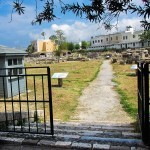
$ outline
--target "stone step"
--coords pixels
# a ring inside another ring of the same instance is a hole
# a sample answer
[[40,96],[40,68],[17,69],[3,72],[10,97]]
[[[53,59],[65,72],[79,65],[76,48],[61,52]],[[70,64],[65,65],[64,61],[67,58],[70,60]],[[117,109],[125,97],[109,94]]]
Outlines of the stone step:
[[3,150],[1,145],[5,145],[9,146],[10,143],[12,147],[13,146],[22,147],[26,146],[26,147],[30,146],[28,150],[33,149],[37,150],[54,149],[71,149],[88,149],[93,150],[108,149],[112,149],[116,150],[118,149],[123,150],[121,149],[130,150],[147,150],[150,148],[145,146],[144,145],[140,139],[127,139],[113,138],[109,138],[91,137],[86,136],[80,137],[74,136],[70,137],[66,135],[57,135],[48,139],[30,138],[26,138],[20,137],[22,138],[6,137],[0,137],[0,144],[1,150]]
[[[119,138],[117,137],[124,138],[130,138],[128,139],[139,138],[137,139],[141,138],[140,134],[135,132],[133,126],[124,126],[100,125],[91,125],[93,126],[81,125],[62,124],[58,124],[54,126],[54,133],[57,134],[77,135],[82,136],[86,135],[90,136],[101,137],[110,137]],[[15,126],[15,130],[18,131],[25,131],[23,132],[29,131],[29,127],[27,126],[22,126],[22,129],[21,126]],[[37,132],[37,129],[36,124],[31,124],[30,127],[30,131],[33,132]],[[38,127],[38,132],[40,133],[44,133],[45,131],[42,124],[39,124]],[[50,126],[48,125],[46,125],[46,132],[49,133],[50,133]],[[9,126],[9,131],[14,130],[14,126]]]
[[54,127],[55,129],[59,129],[74,130],[83,130],[98,131],[109,131],[107,130],[112,131],[129,131],[134,132],[135,128],[133,126],[131,127],[132,126],[127,127],[126,125],[126,127],[120,126],[105,126],[107,125],[103,126],[99,125],[100,126],[73,126],[59,125],[57,126],[56,124]]
[[[104,130],[115,131],[129,131],[134,132],[135,129],[133,125],[129,124],[106,124],[108,125],[104,124],[88,124],[90,123],[86,124],[88,123],[84,124],[86,123],[83,124],[71,122],[72,123],[68,122],[70,123],[60,123],[56,122],[55,124],[54,122],[54,128],[57,129],[75,130],[83,130],[98,131]],[[36,126],[36,123],[30,123],[31,128],[32,127]],[[40,127],[44,127],[44,124],[41,123],[37,125]],[[50,125],[48,124],[46,124],[46,127],[50,127]],[[25,126],[28,126],[28,124],[25,124]]]
[[131,138],[131,139],[135,138],[139,139],[141,138],[141,134],[140,133],[130,132],[125,131],[125,132],[118,131],[114,132],[115,131],[111,132],[113,131],[98,131],[82,130],[75,130],[59,129],[55,129],[54,132],[56,134],[62,134],[75,135],[84,136],[88,136],[103,137],[114,137],[118,138],[116,137],[125,138]]
[[[3,143],[6,147],[6,144],[11,143],[11,145],[17,145],[21,147],[25,147],[23,146],[29,147],[29,145],[33,146],[32,149],[44,150],[48,150],[49,148],[53,150],[74,149],[88,149],[92,150],[101,149],[118,149],[122,150],[123,149],[127,150],[146,149],[150,149],[142,143],[140,133],[136,133],[133,126],[129,124],[122,124],[124,125],[116,124],[109,124],[105,125],[105,124],[74,123],[71,122],[67,123],[61,123],[55,122],[54,125],[54,136],[52,136],[48,134],[33,134],[8,132],[4,133],[5,132],[0,132],[0,143]],[[34,132],[37,128],[35,123],[33,123],[32,122],[30,130]],[[43,124],[37,124],[39,125],[39,129],[38,130],[42,133],[44,133]],[[19,131],[21,130],[21,126],[16,126],[15,129]],[[47,129],[47,132],[50,133],[49,124],[46,125]],[[25,126],[23,127],[22,127],[24,131],[30,129],[26,126]],[[13,128],[13,126],[9,126],[9,129]]]

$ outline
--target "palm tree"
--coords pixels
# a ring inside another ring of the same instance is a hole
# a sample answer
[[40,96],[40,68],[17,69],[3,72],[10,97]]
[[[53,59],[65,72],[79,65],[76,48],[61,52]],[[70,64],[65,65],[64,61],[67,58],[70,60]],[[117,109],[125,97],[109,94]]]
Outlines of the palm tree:
[[44,38],[45,40],[45,32],[42,32],[41,34]]

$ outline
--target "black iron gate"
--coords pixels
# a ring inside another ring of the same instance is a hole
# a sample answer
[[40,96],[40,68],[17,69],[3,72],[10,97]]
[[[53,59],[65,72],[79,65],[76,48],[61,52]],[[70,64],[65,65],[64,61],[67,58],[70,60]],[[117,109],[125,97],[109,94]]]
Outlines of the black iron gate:
[[150,63],[146,62],[139,62],[138,65],[137,73],[138,75],[138,115],[140,127],[142,135],[142,139],[145,144],[148,145],[150,144],[150,108],[149,89],[149,75],[150,73],[149,68]]
[[0,69],[0,131],[3,132],[17,132],[26,133],[45,134],[49,134],[54,135],[53,122],[52,97],[51,84],[50,68],[48,67],[24,67],[22,68],[10,68]]

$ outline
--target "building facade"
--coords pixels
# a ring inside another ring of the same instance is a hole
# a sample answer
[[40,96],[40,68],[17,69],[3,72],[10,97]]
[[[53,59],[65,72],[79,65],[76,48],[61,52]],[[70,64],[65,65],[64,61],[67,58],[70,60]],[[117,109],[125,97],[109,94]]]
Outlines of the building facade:
[[49,40],[37,40],[37,52],[43,53],[44,51],[44,53],[47,52],[52,52],[56,50],[57,49],[57,45],[52,41],[48,39]]
[[90,50],[94,50],[111,49],[125,49],[136,48],[140,48],[148,46],[150,46],[150,43],[148,42],[143,42],[140,40],[140,36],[143,32],[142,30],[138,31],[135,31],[131,26],[127,26],[125,31],[123,32],[118,32],[113,34],[101,35],[93,37],[91,37],[91,46],[87,49]]
[[24,67],[24,56],[28,54],[25,51],[19,50],[12,48],[10,48],[3,46],[0,45],[0,97],[11,97],[19,94],[20,93],[24,93],[26,89],[25,78],[24,76],[18,76],[25,74]]

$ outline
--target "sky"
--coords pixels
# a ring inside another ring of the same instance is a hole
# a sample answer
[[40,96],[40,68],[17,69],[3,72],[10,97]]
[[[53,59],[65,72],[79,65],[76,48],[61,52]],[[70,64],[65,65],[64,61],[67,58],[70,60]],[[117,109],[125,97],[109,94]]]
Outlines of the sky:
[[[35,0],[24,0],[24,4],[26,8],[25,13],[25,14],[20,16],[14,12],[13,11],[12,20],[11,22],[12,3],[13,5],[12,0],[8,0],[2,1],[0,0],[0,45],[5,45],[5,46],[23,49],[26,49],[29,44],[34,40],[43,39],[42,34],[40,33],[45,32],[45,36],[47,40],[51,35],[54,35],[56,30],[62,30],[64,33],[67,41],[72,42],[79,42],[84,40],[86,41],[90,41],[91,36],[97,36],[97,35],[113,33],[119,31],[124,31],[126,26],[130,25],[131,26],[136,30],[138,30],[142,29],[140,25],[140,22],[141,18],[136,15],[127,14],[121,14],[118,20],[117,29],[115,28],[108,32],[104,28],[100,23],[92,23],[89,21],[83,18],[76,17],[73,13],[68,13],[65,15],[61,14],[60,11],[59,7],[58,0],[55,0],[56,4],[56,9],[55,7],[56,14],[58,18],[51,22],[44,22],[40,25],[31,25],[31,22],[34,20],[35,16]],[[141,5],[143,4],[142,0],[134,0],[132,1],[137,3],[135,4]],[[71,0],[74,2],[78,2],[80,3],[85,2],[89,2],[86,0]],[[38,10],[41,10],[41,4],[39,1],[38,6]],[[67,3],[70,0],[62,0]],[[114,20],[113,23],[116,24],[116,20]]]

